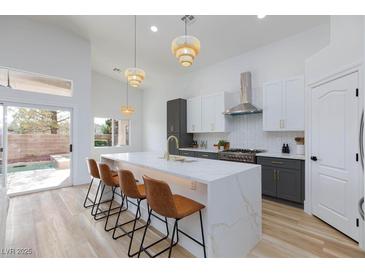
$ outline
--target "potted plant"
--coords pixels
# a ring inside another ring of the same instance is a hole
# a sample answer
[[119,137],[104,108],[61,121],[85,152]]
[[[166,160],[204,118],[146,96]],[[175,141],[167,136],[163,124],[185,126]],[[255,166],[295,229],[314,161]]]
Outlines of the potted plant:
[[224,140],[219,140],[217,146],[218,146],[218,150],[222,149],[221,148],[221,147],[225,150],[229,149],[230,143],[228,141]]

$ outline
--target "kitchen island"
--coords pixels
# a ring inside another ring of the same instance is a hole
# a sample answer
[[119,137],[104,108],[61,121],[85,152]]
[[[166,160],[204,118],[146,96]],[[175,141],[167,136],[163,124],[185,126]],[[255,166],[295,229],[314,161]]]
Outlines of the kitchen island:
[[[185,161],[168,161],[162,158],[160,154],[149,152],[136,152],[132,153],[107,154],[101,155],[101,160],[114,168],[131,170],[142,183],[142,176],[146,175],[158,179],[163,180],[169,184],[173,193],[184,195],[207,206],[203,211],[203,220],[208,257],[245,257],[261,238],[262,231],[261,224],[261,169],[259,165],[187,157]],[[179,228],[198,239],[201,239],[199,220],[200,215],[196,214],[182,220],[179,224]],[[198,257],[203,257],[202,247],[182,235],[179,244]],[[159,220],[153,220],[151,225],[165,234],[165,227]],[[147,216],[146,204],[142,204],[142,215],[145,220]]]

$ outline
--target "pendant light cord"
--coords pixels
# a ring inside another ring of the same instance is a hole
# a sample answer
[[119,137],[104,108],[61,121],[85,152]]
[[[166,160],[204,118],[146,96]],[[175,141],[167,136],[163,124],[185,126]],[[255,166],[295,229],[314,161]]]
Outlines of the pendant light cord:
[[129,100],[128,96],[129,86],[128,88],[129,85],[127,81],[126,83],[126,103],[128,109],[129,107],[129,105],[128,98]]
[[187,36],[187,16],[184,21],[185,23],[185,36]]
[[11,88],[10,81],[10,72],[8,68],[7,73],[7,87],[10,88]]
[[137,67],[136,62],[137,64],[137,52],[136,54],[137,47],[136,42],[137,44],[137,19],[135,14],[134,19],[134,27],[135,25],[134,34],[134,67]]

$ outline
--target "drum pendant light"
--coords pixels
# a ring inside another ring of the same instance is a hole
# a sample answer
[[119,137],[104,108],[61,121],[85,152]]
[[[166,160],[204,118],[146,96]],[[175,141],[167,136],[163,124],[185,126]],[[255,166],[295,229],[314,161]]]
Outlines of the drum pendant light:
[[171,50],[172,52],[178,60],[181,65],[185,67],[188,67],[192,65],[196,56],[199,54],[200,50],[200,42],[197,38],[193,36],[187,35],[187,23],[195,19],[192,15],[186,15],[180,19],[184,21],[185,27],[185,35],[180,36],[176,38],[172,41]]
[[140,86],[145,77],[145,73],[144,70],[137,67],[137,51],[136,53],[137,47],[137,19],[135,14],[134,19],[134,67],[126,69],[124,74],[130,86],[137,88]]

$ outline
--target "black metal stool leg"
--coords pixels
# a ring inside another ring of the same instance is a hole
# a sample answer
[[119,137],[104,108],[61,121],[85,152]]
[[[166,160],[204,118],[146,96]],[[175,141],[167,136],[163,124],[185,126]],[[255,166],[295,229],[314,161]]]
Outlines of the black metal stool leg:
[[99,200],[97,204],[96,211],[94,217],[95,220],[99,220],[102,218],[97,218],[97,214],[99,210],[99,208],[102,198],[105,188],[105,184],[104,183],[100,194]]
[[202,242],[204,254],[204,258],[206,258],[206,249],[205,242],[204,233],[203,226],[202,215],[201,210],[199,210],[200,222],[201,228],[202,238]]
[[118,239],[115,237],[115,233],[117,226],[118,228],[118,224],[121,212],[124,210],[122,210],[124,203],[125,197],[123,194],[122,199],[122,203],[121,203],[118,215],[116,221],[113,232],[112,237],[114,239]]
[[172,236],[169,250],[168,258],[170,258],[172,253],[172,249],[174,245],[174,240],[175,232],[177,229],[177,224],[178,220],[176,219],[174,224]]
[[[129,244],[128,252],[128,256],[131,257],[136,256],[134,255],[138,254],[138,251],[133,254],[131,254],[131,249],[134,236],[134,232],[136,231],[136,225],[138,218],[138,213],[141,214],[140,211],[140,202],[142,201],[138,200],[137,203],[137,208],[133,225],[132,232]],[[147,227],[147,224],[146,225]]]
[[116,187],[112,187],[112,196],[108,210],[106,219],[105,223],[104,230],[107,231],[107,232],[112,230],[113,228],[114,227],[110,228],[107,228],[108,223],[111,210],[114,199],[114,198]]
[[150,209],[149,212],[147,223],[144,231],[142,239],[138,253],[138,259],[140,256],[141,252],[143,248],[143,245],[144,241],[147,231],[148,227],[150,223],[151,213],[152,215],[152,209]]
[[179,242],[179,222],[176,222],[176,242]]
[[[146,249],[148,249],[153,246],[169,238],[169,231],[167,219],[165,216],[165,220],[164,220],[158,216],[153,214],[152,209],[150,210],[151,214],[149,215],[149,219],[147,220],[147,224],[150,225],[151,217],[152,216],[156,217],[159,220],[164,222],[166,226],[166,235],[162,238],[152,243],[145,247],[143,245],[144,237],[141,244],[139,254],[143,251],[150,257],[156,257],[170,249],[170,246],[164,249],[153,255]],[[173,238],[172,240],[172,247],[176,245],[179,242],[173,242]],[[176,230],[174,224],[174,231]],[[145,234],[147,231],[147,229],[145,229]]]
[[94,216],[95,216],[96,213],[94,213],[94,210],[98,196],[100,189],[102,183],[100,179],[99,182],[97,190],[94,198],[94,202],[91,210],[91,215]]
[[93,204],[93,203],[89,205],[86,205],[86,204],[89,199],[92,203],[92,200],[89,198],[89,194],[94,180],[93,176],[91,180],[92,181],[90,181],[87,193],[83,204],[84,208],[88,208],[94,205]]

